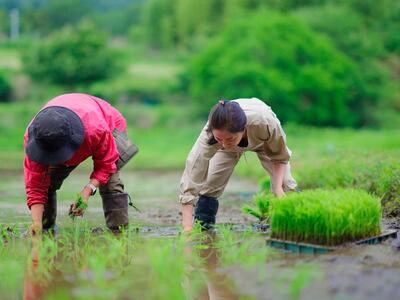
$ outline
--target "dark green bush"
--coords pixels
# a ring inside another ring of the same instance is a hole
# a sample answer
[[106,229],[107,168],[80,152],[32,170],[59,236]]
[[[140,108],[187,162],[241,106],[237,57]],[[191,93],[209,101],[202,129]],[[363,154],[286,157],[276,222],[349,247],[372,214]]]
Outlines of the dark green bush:
[[0,102],[7,102],[10,100],[12,89],[11,85],[6,77],[0,73]]
[[65,85],[87,84],[102,79],[109,77],[115,71],[116,63],[112,51],[108,48],[106,35],[98,30],[92,23],[84,21],[73,27],[66,27],[62,30],[54,34],[47,40],[41,43],[25,54],[24,61],[27,72],[36,80],[47,80],[54,83]]
[[[385,52],[383,40],[378,31],[369,30],[366,26],[365,21],[360,13],[348,6],[342,5],[336,3],[319,6],[308,6],[294,12],[294,15],[306,23],[316,31],[327,35],[336,46],[347,55],[353,58],[360,60],[371,57],[382,56]],[[343,34],[345,32],[348,34]]]
[[363,92],[357,67],[349,58],[339,52],[327,39],[311,30],[306,24],[291,16],[263,12],[231,22],[220,36],[212,42],[197,56],[189,63],[187,75],[190,79],[189,90],[204,115],[219,98],[227,99],[249,97],[259,97],[272,106],[282,120],[315,125],[354,126],[360,125],[362,118]]

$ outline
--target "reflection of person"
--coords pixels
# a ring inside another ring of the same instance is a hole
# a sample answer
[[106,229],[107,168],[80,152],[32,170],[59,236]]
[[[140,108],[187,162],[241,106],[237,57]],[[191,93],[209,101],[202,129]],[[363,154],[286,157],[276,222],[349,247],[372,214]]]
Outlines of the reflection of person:
[[35,276],[35,272],[37,271],[39,264],[39,249],[41,240],[37,237],[33,237],[32,241],[31,264],[27,268],[25,272],[24,281],[24,293],[23,300],[33,300],[42,299],[43,294],[44,290],[44,286],[38,281],[39,276]]
[[207,247],[203,247],[198,250],[200,257],[204,259],[205,267],[205,274],[204,278],[206,282],[206,287],[201,291],[199,295],[196,299],[208,299],[212,300],[223,299],[228,299],[230,300],[239,299],[239,297],[235,292],[225,275],[218,271],[219,266],[220,268],[219,259],[220,254],[218,250],[214,245],[217,241],[217,236],[211,232],[207,234],[207,238],[204,242]]
[[218,208],[218,197],[222,194],[235,166],[243,152],[248,151],[256,152],[261,163],[271,177],[271,190],[278,197],[283,196],[285,191],[294,190],[298,187],[291,174],[289,162],[291,153],[286,144],[286,137],[279,121],[271,108],[259,99],[252,98],[250,99],[241,99],[230,101],[221,101],[212,108],[207,122],[189,155],[186,162],[186,167],[181,180],[180,189],[180,201],[182,205],[182,224],[185,231],[190,231],[192,227],[192,218],[193,208],[195,204],[195,220],[199,221],[203,228],[210,228],[215,223],[215,219]]
[[[64,180],[78,165],[89,157],[92,157],[94,168],[89,180],[80,193],[86,205],[90,196],[99,188],[103,203],[103,207],[107,225],[111,230],[116,230],[121,226],[128,226],[128,194],[124,193],[124,186],[119,176],[119,171],[138,151],[137,147],[130,142],[126,134],[126,122],[121,113],[105,101],[90,95],[82,94],[65,94],[57,97],[48,102],[29,124],[25,134],[25,143],[24,176],[27,198],[27,204],[31,211],[33,220],[33,230],[54,229],[56,220],[57,209],[56,192],[61,186]],[[85,209],[79,209],[72,203],[71,210],[74,215],[83,215]]]

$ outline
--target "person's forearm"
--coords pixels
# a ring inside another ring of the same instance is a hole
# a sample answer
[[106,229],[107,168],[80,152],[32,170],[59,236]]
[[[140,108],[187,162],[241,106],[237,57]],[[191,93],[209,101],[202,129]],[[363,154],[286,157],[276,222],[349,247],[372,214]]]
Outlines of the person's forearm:
[[287,164],[277,163],[276,163],[272,166],[274,166],[274,175],[272,179],[272,192],[278,197],[283,196],[284,192],[283,191],[283,181],[286,165]]
[[[88,186],[86,185],[80,193],[85,200],[88,200],[92,193],[92,189]],[[97,188],[99,188],[100,184],[100,183],[97,179],[93,178],[91,178],[89,182]]]
[[94,185],[94,187],[95,185],[97,189],[100,185],[100,184],[99,180],[95,179],[96,178],[91,178],[90,181],[90,183]]
[[33,204],[31,207],[31,211],[33,223],[36,226],[42,226],[43,213],[44,209],[44,204]]
[[184,231],[189,231],[192,229],[193,225],[193,204],[182,204],[181,210],[182,212],[182,224]]

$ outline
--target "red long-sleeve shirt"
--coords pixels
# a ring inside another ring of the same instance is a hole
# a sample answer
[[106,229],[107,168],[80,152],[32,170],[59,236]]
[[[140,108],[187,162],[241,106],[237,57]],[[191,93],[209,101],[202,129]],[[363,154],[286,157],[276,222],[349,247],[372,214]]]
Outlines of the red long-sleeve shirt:
[[[67,166],[77,166],[89,157],[92,157],[94,167],[90,177],[98,180],[102,185],[108,182],[110,175],[117,171],[116,162],[119,156],[115,142],[112,133],[115,128],[121,131],[126,131],[126,122],[121,113],[105,101],[90,95],[74,93],[62,95],[50,100],[43,108],[51,106],[61,106],[69,109],[73,111],[79,116],[83,123],[84,127],[84,139],[83,143],[70,160],[62,163]],[[49,166],[39,164],[30,160],[25,153],[24,164],[24,177],[27,199],[27,204],[29,208],[34,204],[40,203],[45,204],[47,201],[47,195],[50,184],[50,177],[47,171]],[[26,130],[24,137],[24,149],[28,140],[28,130]]]

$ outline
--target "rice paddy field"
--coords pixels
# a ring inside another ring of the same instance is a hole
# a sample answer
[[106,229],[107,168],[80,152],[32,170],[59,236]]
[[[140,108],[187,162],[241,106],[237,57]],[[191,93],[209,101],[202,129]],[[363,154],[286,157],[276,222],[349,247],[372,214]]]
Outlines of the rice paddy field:
[[[31,218],[25,203],[22,167],[22,137],[25,126],[40,104],[23,106],[16,103],[0,107],[0,233],[0,299],[341,299],[400,299],[400,251],[393,249],[390,239],[379,245],[352,246],[321,255],[310,255],[284,252],[267,246],[266,239],[274,228],[268,228],[265,233],[255,229],[259,217],[265,224],[274,225],[269,206],[261,207],[261,215],[244,213],[243,206],[256,207],[253,198],[260,190],[269,191],[269,180],[253,153],[246,153],[239,163],[220,202],[216,232],[208,234],[196,230],[190,235],[181,234],[179,206],[177,200],[179,181],[186,157],[202,126],[201,122],[191,124],[185,119],[184,108],[138,106],[136,111],[126,106],[119,107],[127,117],[130,137],[140,146],[140,154],[121,172],[126,189],[141,212],[130,209],[130,229],[118,236],[106,232],[100,196],[96,196],[90,201],[88,210],[84,217],[71,220],[68,215],[68,208],[89,176],[91,167],[90,160],[77,168],[64,183],[58,195],[58,217],[59,235],[33,239],[26,234]],[[366,205],[371,209],[360,213],[365,220],[379,216],[380,229],[399,229],[400,201],[400,136],[398,130],[342,130],[309,128],[286,124],[285,129],[293,155],[291,160],[293,173],[303,191],[299,198],[317,188],[345,206],[340,189],[354,189],[374,200]],[[338,203],[328,203],[334,211]],[[347,213],[342,214],[342,220],[349,220]],[[371,203],[380,204],[374,211]],[[346,197],[353,200],[352,195]]]
[[[175,171],[124,171],[122,178],[135,203],[142,212],[130,211],[130,229],[117,236],[106,231],[99,195],[92,199],[86,216],[72,221],[68,216],[68,207],[75,197],[75,189],[87,176],[85,166],[81,166],[66,180],[59,194],[58,216],[59,234],[54,237],[30,238],[26,234],[30,219],[21,187],[22,173],[3,173],[0,188],[0,219],[2,224],[0,250],[0,299],[378,299],[398,299],[400,292],[400,252],[393,249],[389,240],[380,245],[356,246],[322,255],[309,255],[283,252],[266,246],[265,239],[268,233],[255,232],[252,225],[257,219],[242,212],[244,204],[252,204],[253,195],[259,191],[259,183],[236,175],[232,178],[222,199],[215,232],[203,233],[196,229],[190,235],[182,234],[179,226],[180,218],[176,196],[180,173]],[[384,223],[385,228],[393,225]]]

